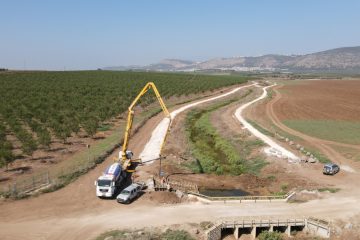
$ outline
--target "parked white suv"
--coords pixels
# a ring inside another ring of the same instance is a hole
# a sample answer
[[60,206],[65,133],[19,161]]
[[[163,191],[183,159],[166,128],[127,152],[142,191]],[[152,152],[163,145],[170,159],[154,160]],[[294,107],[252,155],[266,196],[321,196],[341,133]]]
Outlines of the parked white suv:
[[116,198],[118,203],[129,203],[138,196],[140,195],[141,191],[143,188],[143,184],[139,183],[134,183],[127,187],[123,190],[121,192]]

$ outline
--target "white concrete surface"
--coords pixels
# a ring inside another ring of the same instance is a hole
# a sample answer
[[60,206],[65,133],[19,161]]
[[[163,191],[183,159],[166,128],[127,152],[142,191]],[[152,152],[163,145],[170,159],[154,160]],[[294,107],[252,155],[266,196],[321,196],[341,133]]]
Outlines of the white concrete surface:
[[[147,143],[142,151],[139,156],[143,162],[148,161],[149,164],[153,162],[149,160],[159,158],[161,151],[162,144],[166,136],[166,133],[171,123],[168,118],[164,118],[157,126],[154,130],[150,139]],[[236,88],[226,93],[213,97],[188,104],[170,113],[171,119],[172,121],[180,113],[186,110],[204,103],[216,100],[228,96],[237,92],[242,89],[255,85],[256,83]]]
[[268,145],[269,147],[264,150],[266,154],[282,158],[286,158],[290,160],[291,161],[298,161],[301,159],[300,158],[277,143],[269,137],[259,131],[255,128],[243,118],[242,113],[245,109],[256,102],[257,102],[263,99],[267,96],[267,89],[276,85],[277,84],[273,84],[273,85],[265,87],[263,87],[263,94],[259,97],[249,102],[244,104],[238,108],[235,112],[235,116],[242,125],[247,129],[255,136],[260,139]]

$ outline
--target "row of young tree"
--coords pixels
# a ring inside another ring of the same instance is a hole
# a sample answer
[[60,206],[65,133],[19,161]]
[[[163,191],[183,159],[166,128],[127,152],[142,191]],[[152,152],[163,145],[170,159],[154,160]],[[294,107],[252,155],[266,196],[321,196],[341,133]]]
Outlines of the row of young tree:
[[8,166],[6,165],[15,159],[14,153],[13,155],[12,151],[12,147],[13,149],[11,142],[9,142],[6,138],[6,130],[4,126],[0,124],[0,166]]
[[[52,138],[56,138],[65,142],[70,135],[85,131],[90,137],[95,134],[100,123],[124,112],[133,99],[145,84],[150,81],[154,82],[165,99],[171,96],[177,96],[197,93],[245,82],[246,78],[239,76],[217,76],[186,74],[181,74],[138,72],[85,71],[75,72],[32,72],[4,73],[0,75],[0,83],[2,87],[0,91],[0,124],[2,128],[14,134],[21,143],[23,153],[30,156],[38,147],[50,148]],[[1,143],[0,151],[5,153],[1,155],[1,161],[5,161],[5,156],[11,148],[11,143],[4,138]],[[152,94],[146,94],[139,104],[146,106],[156,100]]]

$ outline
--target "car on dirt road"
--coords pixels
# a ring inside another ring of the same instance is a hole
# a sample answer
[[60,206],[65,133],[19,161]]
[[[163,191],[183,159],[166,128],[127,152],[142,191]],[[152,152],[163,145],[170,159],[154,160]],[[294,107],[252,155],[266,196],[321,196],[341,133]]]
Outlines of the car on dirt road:
[[121,191],[119,195],[116,198],[117,202],[119,203],[123,203],[127,204],[129,203],[137,197],[139,196],[144,186],[144,184],[142,183],[134,183],[132,184]]
[[337,165],[333,163],[327,163],[329,164],[325,164],[323,168],[323,174],[330,175],[334,175],[340,171],[340,167]]

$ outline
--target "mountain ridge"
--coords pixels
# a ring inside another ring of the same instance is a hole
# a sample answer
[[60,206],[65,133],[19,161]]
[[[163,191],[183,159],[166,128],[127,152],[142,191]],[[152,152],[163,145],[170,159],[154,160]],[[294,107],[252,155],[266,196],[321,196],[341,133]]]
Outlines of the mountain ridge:
[[110,67],[104,68],[104,70],[135,70],[158,71],[183,71],[187,72],[196,71],[208,71],[210,70],[223,71],[268,72],[273,72],[277,71],[284,72],[345,72],[360,73],[360,46],[356,46],[354,47],[343,47],[302,55],[291,55],[269,54],[258,56],[219,58],[215,58],[200,62],[178,59],[165,59],[157,63],[144,66]]

